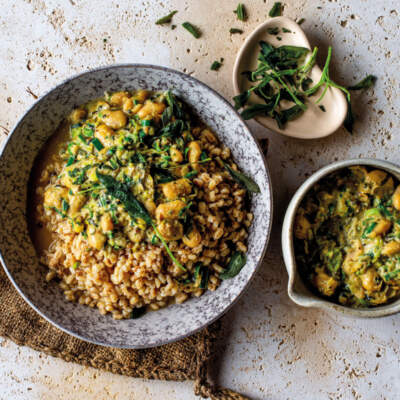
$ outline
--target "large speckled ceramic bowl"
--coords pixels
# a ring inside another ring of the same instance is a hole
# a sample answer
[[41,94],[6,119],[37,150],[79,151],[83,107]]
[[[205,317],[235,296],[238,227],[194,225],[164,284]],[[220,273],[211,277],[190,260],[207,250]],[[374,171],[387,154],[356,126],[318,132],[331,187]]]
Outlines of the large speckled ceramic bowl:
[[297,268],[293,242],[294,223],[297,210],[303,199],[311,188],[324,177],[334,172],[350,166],[361,165],[384,170],[400,180],[400,167],[389,162],[375,159],[351,159],[333,163],[322,168],[309,177],[299,188],[294,195],[287,209],[282,228],[282,247],[284,260],[289,277],[288,286],[288,294],[292,301],[301,306],[306,307],[314,307],[336,312],[350,317],[361,318],[369,318],[382,317],[400,312],[400,299],[390,303],[371,308],[357,309],[337,304],[322,298],[314,294],[310,290],[301,277]]
[[[143,348],[160,345],[180,339],[195,332],[220,317],[240,296],[254,275],[266,249],[270,231],[272,213],[270,179],[264,158],[255,140],[245,124],[230,104],[214,91],[194,78],[173,70],[157,66],[131,64],[106,67],[81,74],[64,82],[38,100],[27,112],[18,123],[1,150],[0,167],[0,249],[2,263],[9,277],[23,298],[42,316],[59,328],[79,338],[102,345],[125,348]],[[249,233],[247,264],[234,279],[224,281],[215,292],[207,291],[202,297],[191,299],[181,305],[173,305],[155,312],[150,312],[139,319],[116,321],[110,316],[103,316],[95,309],[66,301],[57,283],[45,281],[46,267],[40,266],[28,233],[26,217],[27,183],[34,160],[39,150],[61,121],[76,106],[103,95],[104,91],[130,90],[144,88],[154,90],[165,90],[170,88],[194,109],[202,120],[216,132],[223,143],[229,146],[239,167],[256,181],[262,192],[252,197],[252,211],[255,217]]]

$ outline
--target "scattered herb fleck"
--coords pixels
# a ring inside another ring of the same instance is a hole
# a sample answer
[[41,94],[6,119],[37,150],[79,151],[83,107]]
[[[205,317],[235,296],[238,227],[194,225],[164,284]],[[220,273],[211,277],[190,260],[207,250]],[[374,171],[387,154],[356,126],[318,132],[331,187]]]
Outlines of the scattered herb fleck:
[[223,59],[222,57],[220,60],[221,61],[214,61],[211,66],[210,69],[214,71],[218,71],[222,65]]
[[377,79],[377,77],[373,75],[368,75],[362,80],[356,84],[347,88],[350,90],[356,90],[367,89],[373,86],[375,83]]
[[238,20],[243,21],[245,21],[247,18],[247,14],[244,6],[243,3],[239,3],[236,9],[234,12],[237,16]]
[[160,25],[171,22],[173,17],[173,16],[179,11],[175,10],[173,11],[167,15],[157,20],[155,24]]
[[275,17],[280,16],[282,15],[283,7],[281,2],[275,2],[273,6],[269,12],[269,16],[271,17]]
[[272,35],[275,35],[279,34],[279,28],[277,27],[269,27],[271,28],[267,28],[267,32]]
[[242,34],[243,32],[243,30],[236,28],[230,28],[229,32],[231,33],[229,34]]
[[201,34],[199,30],[194,26],[190,23],[188,22],[184,22],[182,25],[185,29],[193,35],[196,39],[200,38]]

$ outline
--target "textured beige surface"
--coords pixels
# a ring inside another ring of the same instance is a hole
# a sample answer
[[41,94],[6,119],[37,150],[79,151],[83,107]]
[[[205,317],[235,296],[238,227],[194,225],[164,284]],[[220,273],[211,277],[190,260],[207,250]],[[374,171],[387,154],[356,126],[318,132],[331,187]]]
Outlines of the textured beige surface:
[[[328,162],[351,157],[372,156],[398,161],[400,92],[398,70],[400,54],[398,40],[400,10],[397,0],[334,0],[328,1],[286,0],[285,16],[307,18],[303,26],[312,44],[320,45],[323,54],[330,43],[334,49],[332,74],[341,83],[349,83],[371,71],[380,77],[377,86],[367,94],[354,95],[355,110],[359,117],[353,136],[341,130],[325,140],[306,142],[281,137],[251,123],[254,133],[270,139],[269,160],[275,191],[275,226],[268,254],[259,274],[239,303],[224,319],[226,350],[221,357],[221,383],[259,399],[399,399],[400,353],[399,339],[400,315],[373,321],[355,321],[314,310],[307,310],[294,306],[286,296],[285,289],[287,279],[280,253],[279,228],[290,195],[306,176]],[[231,71],[235,54],[246,34],[267,17],[272,1],[244,0],[250,16],[246,23],[236,21],[232,11],[238,3],[229,0],[167,1],[22,1],[0,0],[0,131],[10,129],[25,109],[34,102],[33,94],[39,95],[69,76],[91,67],[117,62],[147,62],[169,66],[192,74],[218,90],[227,98],[231,98]],[[0,399],[185,399],[193,399],[192,383],[148,382],[114,375],[66,363],[17,346],[6,340],[0,340]],[[187,19],[203,30],[203,38],[196,40],[179,26],[175,29],[155,26],[152,21],[174,9],[180,10],[173,20],[178,25]],[[221,57],[226,58],[220,72],[209,71],[211,62]],[[244,29],[245,35],[228,35],[230,26]]]

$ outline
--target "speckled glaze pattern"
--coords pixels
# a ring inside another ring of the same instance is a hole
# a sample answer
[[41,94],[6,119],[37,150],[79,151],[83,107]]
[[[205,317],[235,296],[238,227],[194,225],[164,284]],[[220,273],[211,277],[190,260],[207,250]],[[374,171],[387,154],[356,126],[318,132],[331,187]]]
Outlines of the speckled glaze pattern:
[[[27,112],[18,123],[1,150],[0,167],[0,249],[3,266],[18,291],[33,308],[49,321],[64,331],[82,339],[102,345],[125,348],[144,348],[160,345],[180,339],[195,332],[220,317],[238,298],[254,275],[264,254],[269,237],[272,216],[271,185],[265,160],[256,142],[247,127],[230,104],[214,91],[192,77],[170,69],[150,65],[130,64],[102,68],[84,73],[64,82],[38,100]],[[150,312],[139,319],[116,321],[110,316],[103,316],[95,309],[66,301],[57,283],[44,281],[46,267],[40,266],[28,233],[26,217],[27,185],[31,168],[38,151],[66,115],[76,106],[103,95],[105,91],[130,90],[144,88],[155,90],[171,89],[195,110],[201,119],[217,133],[222,142],[229,146],[239,167],[256,181],[262,192],[252,197],[252,211],[255,217],[249,233],[247,264],[235,278],[223,282],[215,292],[209,291],[199,298],[191,299],[181,305],[173,305],[156,312]]]

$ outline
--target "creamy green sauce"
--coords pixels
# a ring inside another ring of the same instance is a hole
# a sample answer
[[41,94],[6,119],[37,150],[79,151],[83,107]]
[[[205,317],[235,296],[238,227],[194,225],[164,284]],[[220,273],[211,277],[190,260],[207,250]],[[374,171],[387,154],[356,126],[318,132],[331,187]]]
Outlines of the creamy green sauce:
[[319,294],[343,305],[354,307],[370,307],[389,302],[400,296],[400,186],[395,178],[382,170],[370,170],[362,166],[358,166],[343,169],[324,178],[310,190],[299,208],[296,218],[294,235],[296,258],[300,273],[306,282]]

